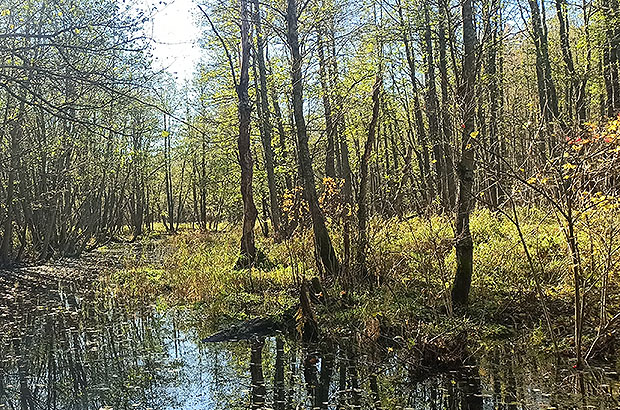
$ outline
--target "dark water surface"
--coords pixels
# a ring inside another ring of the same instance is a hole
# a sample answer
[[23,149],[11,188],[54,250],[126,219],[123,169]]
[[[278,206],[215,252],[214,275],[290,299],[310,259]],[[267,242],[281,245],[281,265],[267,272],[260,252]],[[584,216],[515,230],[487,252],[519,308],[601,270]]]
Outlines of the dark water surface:
[[419,380],[418,372],[402,352],[389,349],[365,348],[357,336],[315,346],[301,346],[282,337],[232,343],[206,344],[199,342],[206,334],[203,323],[193,314],[181,311],[159,311],[152,307],[132,308],[120,301],[84,290],[89,287],[72,277],[53,270],[48,273],[22,271],[0,272],[0,409],[242,409],[249,408],[298,409],[511,409],[585,408],[618,409],[620,384],[615,364],[591,368],[582,374],[575,371],[566,363],[556,364],[553,359],[534,354],[521,344],[506,343],[490,352],[480,351],[471,357],[471,366]]

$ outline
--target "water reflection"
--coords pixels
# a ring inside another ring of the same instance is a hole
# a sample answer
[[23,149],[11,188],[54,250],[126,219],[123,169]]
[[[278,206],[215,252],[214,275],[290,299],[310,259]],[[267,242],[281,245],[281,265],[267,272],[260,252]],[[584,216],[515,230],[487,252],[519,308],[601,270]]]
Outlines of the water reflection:
[[531,353],[521,345],[508,344],[473,358],[471,366],[421,379],[418,370],[401,351],[364,345],[355,337],[328,340],[312,345],[300,345],[281,336],[235,343],[204,344],[197,342],[205,336],[199,318],[184,311],[160,312],[151,307],[134,309],[111,298],[87,292],[79,293],[75,286],[56,284],[55,291],[18,294],[0,306],[0,311],[9,313],[0,316],[0,408],[19,409],[310,409],[499,409],[559,408],[594,406],[600,409],[617,408],[619,382],[615,369],[595,368],[584,374],[575,372],[569,366]]

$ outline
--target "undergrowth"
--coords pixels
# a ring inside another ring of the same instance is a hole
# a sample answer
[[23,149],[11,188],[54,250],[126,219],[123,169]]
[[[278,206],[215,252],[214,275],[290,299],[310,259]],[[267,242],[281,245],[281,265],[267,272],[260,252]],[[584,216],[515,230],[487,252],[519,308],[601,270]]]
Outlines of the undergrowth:
[[[374,320],[394,332],[405,334],[413,341],[418,334],[441,334],[468,329],[491,339],[524,334],[539,346],[550,346],[550,335],[541,315],[541,301],[553,315],[555,336],[568,347],[571,330],[571,297],[570,264],[562,232],[556,220],[542,209],[519,209],[522,231],[526,233],[526,242],[535,264],[534,271],[528,262],[514,224],[504,217],[485,210],[478,210],[471,216],[471,229],[474,241],[474,273],[468,316],[450,316],[450,288],[455,266],[452,219],[442,216],[397,220],[373,219],[370,224],[370,243],[368,261],[373,278],[361,281],[342,281],[332,278],[324,278],[327,296],[333,303],[318,312],[320,323],[333,332],[367,329]],[[277,314],[294,308],[298,304],[300,280],[317,276],[311,231],[299,230],[289,239],[279,242],[260,236],[257,229],[258,246],[269,260],[269,269],[233,270],[238,254],[240,233],[236,230],[213,233],[185,230],[163,240],[163,263],[134,262],[106,278],[106,287],[116,296],[164,306],[190,306],[200,311],[206,321],[221,323],[231,319],[245,319],[256,316]],[[332,226],[333,241],[342,255],[342,238],[339,230]],[[610,275],[611,289],[618,288],[615,269]],[[596,280],[592,279],[590,298],[597,299]],[[592,330],[596,325],[596,312],[589,312]],[[596,233],[590,232],[580,239],[587,244]],[[544,295],[536,293],[536,280],[541,285]],[[617,304],[616,291],[608,293],[611,300]]]

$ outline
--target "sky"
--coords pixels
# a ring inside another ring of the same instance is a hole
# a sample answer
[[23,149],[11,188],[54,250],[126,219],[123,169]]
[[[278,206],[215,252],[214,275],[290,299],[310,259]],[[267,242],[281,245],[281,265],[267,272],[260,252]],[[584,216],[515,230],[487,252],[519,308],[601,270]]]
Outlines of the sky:
[[154,64],[156,69],[165,68],[177,79],[177,83],[183,83],[191,78],[195,67],[200,57],[200,49],[198,45],[200,30],[195,21],[199,11],[194,0],[170,0],[161,2],[157,0],[147,0],[148,4],[157,7],[150,28],[154,42],[153,48]]

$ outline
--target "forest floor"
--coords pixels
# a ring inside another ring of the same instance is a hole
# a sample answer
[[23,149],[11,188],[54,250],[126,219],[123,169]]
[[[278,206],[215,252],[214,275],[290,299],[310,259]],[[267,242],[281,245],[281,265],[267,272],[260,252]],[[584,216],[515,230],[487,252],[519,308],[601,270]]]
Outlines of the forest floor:
[[[453,234],[451,221],[443,217],[372,221],[369,266],[375,277],[347,279],[322,278],[327,302],[315,307],[322,334],[334,337],[356,334],[363,339],[410,348],[421,364],[432,359],[447,363],[458,362],[483,345],[517,339],[544,352],[557,351],[568,360],[572,357],[573,313],[570,267],[561,230],[553,219],[546,219],[541,210],[523,209],[520,228],[527,233],[526,243],[535,263],[534,272],[528,263],[516,229],[510,222],[486,211],[479,211],[472,216],[471,226],[475,245],[475,269],[468,313],[451,314],[449,303],[451,279],[455,264],[451,241]],[[112,271],[103,278],[104,285],[111,294],[141,303],[155,304],[162,308],[184,306],[196,311],[213,332],[226,327],[231,323],[294,311],[299,304],[301,279],[316,276],[311,231],[303,230],[287,240],[276,242],[257,233],[259,247],[269,258],[268,266],[237,271],[233,270],[238,254],[239,231],[235,230],[206,233],[188,229],[167,237],[157,244],[157,259],[147,255],[128,259],[124,269]],[[615,350],[615,331],[601,337],[597,333],[597,291],[586,293],[584,343],[587,349],[597,339],[593,355],[603,359],[609,358]],[[615,279],[608,284],[609,311],[618,311],[618,283]],[[341,251],[342,239],[335,233],[334,242]],[[536,293],[536,280],[541,287],[543,295]],[[442,363],[426,363],[435,367]]]

